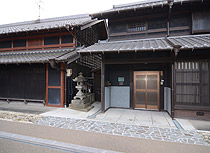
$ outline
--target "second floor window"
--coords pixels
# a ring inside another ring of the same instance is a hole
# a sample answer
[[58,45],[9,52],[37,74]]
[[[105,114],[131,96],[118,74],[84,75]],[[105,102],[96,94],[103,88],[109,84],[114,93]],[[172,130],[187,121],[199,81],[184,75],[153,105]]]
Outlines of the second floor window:
[[13,47],[26,47],[26,39],[21,39],[19,40],[13,40]]
[[8,41],[1,41],[0,44],[0,48],[11,48],[12,46],[12,41],[10,40]]
[[62,41],[61,42],[62,44],[69,43],[73,43],[73,36],[71,35],[62,35],[61,38]]
[[127,28],[128,32],[135,32],[146,31],[147,30],[147,26],[146,22],[141,22],[143,23],[129,24],[128,25],[128,30]]
[[44,45],[48,45],[59,44],[59,36],[52,36],[50,37],[45,37],[44,40]]

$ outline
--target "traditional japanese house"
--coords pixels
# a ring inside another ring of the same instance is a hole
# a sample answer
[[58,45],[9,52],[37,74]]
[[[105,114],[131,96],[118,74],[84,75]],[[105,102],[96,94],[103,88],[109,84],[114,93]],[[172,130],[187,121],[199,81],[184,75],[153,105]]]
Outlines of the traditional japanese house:
[[[68,105],[74,95],[74,87],[72,84],[72,78],[77,76],[80,71],[90,76],[90,71],[96,67],[97,61],[93,62],[95,58],[94,56],[84,59],[76,52],[79,48],[91,45],[98,41],[100,39],[107,39],[106,26],[104,20],[91,19],[87,13],[83,15],[78,15],[44,19],[33,21],[23,22],[11,24],[0,25],[0,99],[11,101],[17,100],[27,102],[33,101],[34,102],[41,102],[46,103],[47,106],[52,106],[63,107],[64,105]],[[71,77],[66,77],[66,69],[69,69]]]
[[165,110],[173,117],[210,118],[210,25],[210,1],[204,0],[150,0],[148,1],[142,1],[135,3],[115,5],[112,9],[97,13],[91,15],[93,19],[105,19],[108,21],[109,33],[107,40],[98,42],[93,45],[79,51],[80,54],[87,55],[99,54],[102,56],[101,69],[101,91],[102,111],[106,111],[109,107],[114,107],[136,109],[142,109]]

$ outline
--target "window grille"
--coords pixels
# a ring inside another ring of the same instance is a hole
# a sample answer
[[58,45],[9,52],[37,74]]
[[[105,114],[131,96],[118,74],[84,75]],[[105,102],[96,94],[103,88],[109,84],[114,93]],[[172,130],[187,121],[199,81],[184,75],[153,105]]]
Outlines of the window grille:
[[146,31],[147,29],[147,25],[144,21],[144,23],[130,24],[128,24],[128,32],[133,32]]
[[209,67],[209,61],[199,61],[201,62],[195,61],[191,61],[189,62],[176,62],[175,65],[175,92],[176,105],[181,105],[202,106],[210,106],[210,92],[210,82],[209,78],[210,74]]

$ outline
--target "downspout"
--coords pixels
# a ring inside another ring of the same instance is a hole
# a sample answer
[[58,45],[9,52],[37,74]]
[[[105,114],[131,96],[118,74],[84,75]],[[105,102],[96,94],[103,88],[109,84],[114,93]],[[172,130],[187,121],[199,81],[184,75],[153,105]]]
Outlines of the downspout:
[[171,117],[174,118],[174,114],[175,100],[175,68],[174,64],[176,60],[176,58],[180,50],[181,46],[179,45],[174,45],[173,48],[172,56],[171,71],[171,77],[172,75],[171,79],[172,77],[171,82]]
[[167,37],[169,37],[170,33],[170,20],[171,12],[174,0],[168,0],[169,10],[167,21]]

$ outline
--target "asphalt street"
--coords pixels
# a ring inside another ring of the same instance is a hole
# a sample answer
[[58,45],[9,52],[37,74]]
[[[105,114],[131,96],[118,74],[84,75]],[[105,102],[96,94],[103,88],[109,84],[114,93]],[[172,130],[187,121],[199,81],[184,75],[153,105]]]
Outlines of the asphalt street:
[[[8,132],[28,136],[40,138],[62,142],[96,148],[110,150],[121,152],[134,153],[190,153],[196,153],[200,152],[205,153],[210,153],[210,146],[196,145],[185,144],[179,143],[175,143],[163,141],[151,140],[146,139],[136,138],[121,136],[110,135],[91,132],[87,132],[75,130],[63,129],[37,125],[23,123],[3,121],[1,119],[0,124],[0,131]],[[0,144],[5,145],[6,141]],[[42,147],[38,149],[43,149]],[[12,145],[9,147],[13,147]]]
[[29,144],[25,143],[20,143],[22,142],[15,141],[4,139],[0,139],[0,153],[36,153],[40,152],[41,153],[64,153],[64,151],[54,150],[56,149],[51,149],[49,148],[36,145]]

